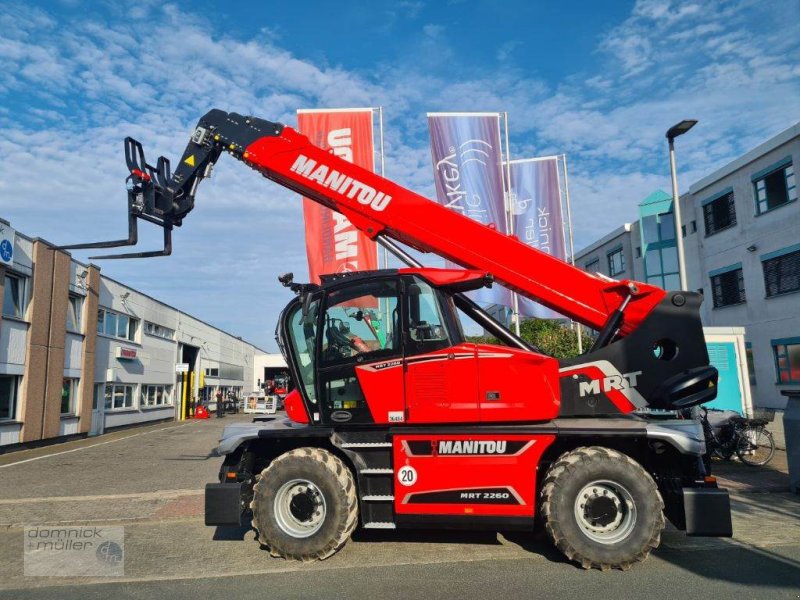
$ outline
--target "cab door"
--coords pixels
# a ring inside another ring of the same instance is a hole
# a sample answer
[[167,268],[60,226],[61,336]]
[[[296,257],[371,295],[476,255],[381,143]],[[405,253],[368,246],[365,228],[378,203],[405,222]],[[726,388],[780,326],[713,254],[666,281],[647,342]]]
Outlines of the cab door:
[[403,380],[399,363],[396,370],[382,367],[399,362],[402,357],[402,338],[395,324],[399,324],[399,279],[394,277],[367,280],[332,289],[327,295],[320,323],[321,335],[318,344],[319,365],[317,386],[323,422],[346,423],[386,423],[390,413],[403,413]]
[[462,341],[444,296],[420,278],[414,277],[406,280],[404,297],[405,313],[404,333],[405,345],[404,369],[405,375],[406,421],[412,423],[431,423],[476,422],[480,421],[478,393],[478,371],[476,346]]

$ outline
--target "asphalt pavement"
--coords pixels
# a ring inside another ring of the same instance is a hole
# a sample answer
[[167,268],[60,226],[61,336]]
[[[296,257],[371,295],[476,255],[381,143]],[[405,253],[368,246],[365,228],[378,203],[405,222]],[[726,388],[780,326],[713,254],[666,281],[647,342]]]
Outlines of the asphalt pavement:
[[[55,446],[1,455],[0,464],[0,598],[189,598],[208,597],[257,598],[409,598],[524,597],[569,598],[580,596],[627,598],[721,597],[733,593],[738,598],[800,598],[800,498],[785,491],[780,455],[768,469],[758,470],[737,463],[719,464],[718,474],[733,491],[734,539],[689,538],[673,529],[665,531],[661,545],[646,562],[627,572],[587,572],[564,561],[541,534],[517,533],[424,531],[358,532],[342,551],[327,561],[302,564],[269,557],[247,529],[206,528],[202,523],[203,484],[215,480],[220,461],[211,452],[224,424],[250,418],[242,415],[210,420],[152,426]],[[122,578],[31,577],[23,574],[23,527],[33,525],[119,525],[125,528],[125,569]]]

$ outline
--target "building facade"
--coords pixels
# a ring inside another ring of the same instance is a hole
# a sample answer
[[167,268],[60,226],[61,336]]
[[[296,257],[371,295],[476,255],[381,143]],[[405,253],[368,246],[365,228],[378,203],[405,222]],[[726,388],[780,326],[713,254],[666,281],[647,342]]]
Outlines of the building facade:
[[[682,216],[681,233],[684,238],[688,288],[705,294],[701,314],[704,326],[745,328],[753,402],[756,407],[783,408],[786,401],[780,391],[800,387],[800,207],[795,169],[800,159],[800,124],[797,124],[690,186],[689,191],[680,198]],[[638,218],[576,254],[576,265],[619,279],[629,278],[656,284],[667,289],[679,289],[672,197],[659,190],[640,203]],[[611,273],[618,260],[612,257],[620,246],[625,268],[617,273]]]
[[0,220],[0,288],[4,300],[0,323],[0,447],[84,434],[98,434],[109,429],[156,421],[190,418],[197,403],[221,393],[240,397],[251,391],[256,361],[263,352],[255,346],[119,282],[101,275],[99,267],[74,260],[69,254],[40,239],[32,239],[14,231],[9,223]]

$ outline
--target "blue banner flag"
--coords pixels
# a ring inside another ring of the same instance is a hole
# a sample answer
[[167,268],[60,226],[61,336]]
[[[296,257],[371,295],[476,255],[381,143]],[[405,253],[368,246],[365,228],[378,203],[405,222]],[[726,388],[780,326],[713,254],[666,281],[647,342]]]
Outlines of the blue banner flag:
[[[472,219],[506,232],[506,222],[504,197],[503,162],[500,138],[499,113],[433,113],[428,115],[428,119],[436,195],[439,203]],[[511,293],[506,289],[496,284],[490,289],[481,289],[471,295],[475,301],[485,304],[511,305]]]
[[[541,251],[566,261],[566,248],[564,236],[561,206],[561,197],[557,156],[547,158],[511,161],[509,165],[510,193],[509,195],[513,233],[523,242]],[[549,318],[564,318],[563,316],[519,294],[518,309],[520,314],[528,317]]]

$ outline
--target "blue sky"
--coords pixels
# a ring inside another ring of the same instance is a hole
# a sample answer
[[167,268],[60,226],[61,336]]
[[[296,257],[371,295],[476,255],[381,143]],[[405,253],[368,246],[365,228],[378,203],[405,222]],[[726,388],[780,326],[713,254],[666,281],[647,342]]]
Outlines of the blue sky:
[[[196,119],[213,106],[293,124],[297,107],[383,106],[386,114],[387,176],[430,197],[434,193],[424,114],[429,111],[509,111],[512,155],[517,158],[567,152],[578,248],[635,216],[636,203],[658,187],[669,188],[664,130],[682,118],[698,118],[701,124],[678,142],[681,188],[800,120],[800,4],[797,0],[751,1],[523,2],[445,1],[246,3],[64,2],[0,4],[0,214],[20,231],[58,243],[122,237],[125,230],[122,140],[128,134],[141,140],[153,161],[160,153],[177,158]],[[306,272],[301,207],[298,197],[224,159],[200,192],[197,207],[176,234],[172,258],[102,263],[103,272],[271,350],[274,324],[289,295],[275,280],[278,274],[292,269],[301,280]],[[146,231],[141,245],[158,246],[158,233]]]

